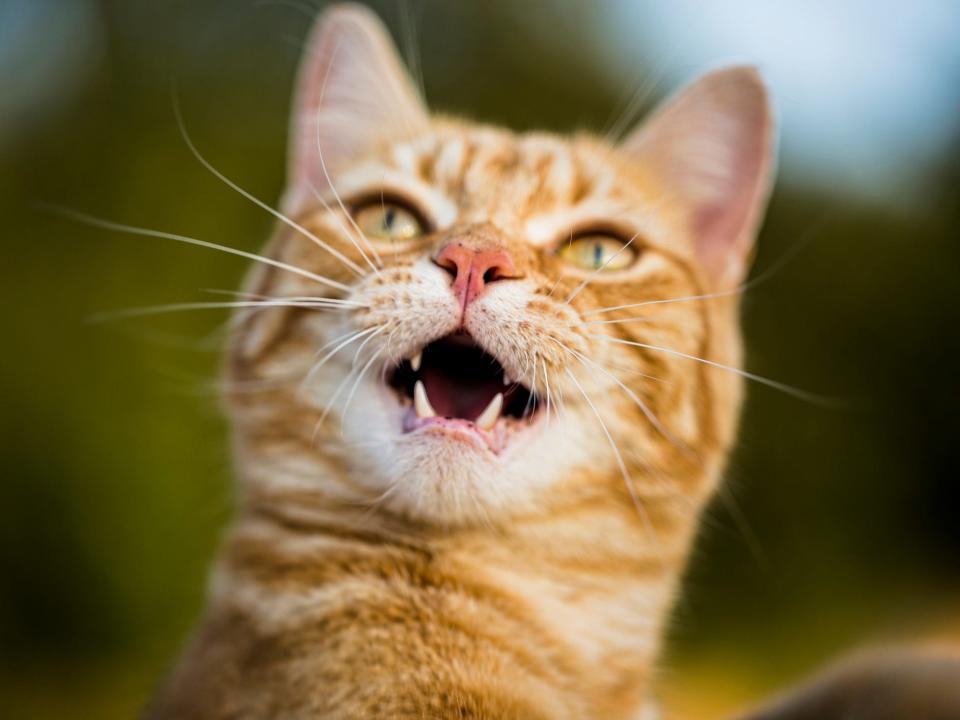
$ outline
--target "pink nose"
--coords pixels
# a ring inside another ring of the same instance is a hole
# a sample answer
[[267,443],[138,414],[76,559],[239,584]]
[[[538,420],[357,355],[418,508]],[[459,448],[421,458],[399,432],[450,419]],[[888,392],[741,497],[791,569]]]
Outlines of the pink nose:
[[503,279],[518,277],[512,257],[507,250],[497,246],[477,249],[461,241],[452,241],[443,247],[434,261],[454,277],[453,289],[461,304],[465,309],[484,289],[486,284]]

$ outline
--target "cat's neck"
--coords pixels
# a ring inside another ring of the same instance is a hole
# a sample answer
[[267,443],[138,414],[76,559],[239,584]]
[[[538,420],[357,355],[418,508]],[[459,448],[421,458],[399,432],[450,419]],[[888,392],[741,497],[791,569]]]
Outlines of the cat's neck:
[[326,496],[308,493],[247,493],[236,531],[242,535],[255,527],[258,540],[295,555],[303,548],[319,548],[312,561],[322,568],[328,557],[340,567],[356,566],[359,578],[374,556],[393,566],[376,572],[392,573],[429,595],[435,586],[490,602],[510,618],[514,631],[528,634],[530,646],[550,649],[541,660],[586,692],[594,717],[629,717],[620,710],[643,704],[649,691],[649,682],[661,645],[664,623],[673,603],[677,583],[684,566],[695,523],[688,508],[670,502],[648,503],[640,509],[623,499],[596,498],[565,509],[553,509],[550,514],[511,518],[511,522],[452,528],[426,526],[365,508],[332,503]]

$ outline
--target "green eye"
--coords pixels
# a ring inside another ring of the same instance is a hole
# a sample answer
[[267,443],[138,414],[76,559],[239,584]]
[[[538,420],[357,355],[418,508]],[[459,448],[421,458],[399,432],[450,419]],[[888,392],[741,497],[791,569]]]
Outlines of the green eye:
[[624,269],[632,265],[636,260],[639,254],[633,245],[627,246],[626,242],[614,236],[596,233],[575,237],[572,241],[561,246],[558,254],[564,261],[586,270],[607,272]]
[[354,211],[354,219],[361,231],[369,238],[387,240],[406,240],[422,235],[424,231],[424,227],[417,215],[409,209],[398,203],[377,201],[361,207]]

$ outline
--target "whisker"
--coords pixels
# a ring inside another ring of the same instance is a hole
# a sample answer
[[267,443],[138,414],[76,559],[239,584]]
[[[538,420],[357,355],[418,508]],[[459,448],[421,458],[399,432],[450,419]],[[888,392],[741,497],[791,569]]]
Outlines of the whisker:
[[248,259],[296,274],[316,282],[344,292],[350,292],[350,287],[346,285],[295,266],[267,257],[188,236],[145,228],[114,222],[66,208],[57,206],[45,205],[46,209],[61,216],[90,226],[113,231],[171,240],[219,251]]
[[242,188],[218,170],[201,154],[194,144],[184,124],[177,95],[174,93],[174,110],[177,124],[181,135],[191,153],[206,169],[232,189],[305,237],[340,261],[359,277],[363,277],[364,273],[361,268],[351,260],[297,222],[258,198]]
[[235,381],[222,380],[213,384],[211,388],[212,392],[230,395],[252,394],[291,386],[298,381],[300,376],[300,372],[292,372],[276,377],[251,380]]
[[623,252],[640,236],[639,232],[633,236],[615,253],[608,258],[601,266],[597,268],[584,278],[582,282],[572,291],[564,301],[564,304],[569,304],[589,283],[594,277],[605,269],[609,263],[613,261],[619,254]]
[[337,303],[266,301],[238,301],[236,302],[190,302],[132,308],[98,313],[90,317],[91,322],[101,322],[130,317],[147,316],[177,312],[204,309],[245,308],[254,308],[261,309],[287,307],[294,308],[319,309],[349,307],[349,305]]
[[352,400],[358,388],[360,383],[372,365],[383,352],[385,348],[381,348],[373,354],[362,368],[347,397],[344,403],[343,409],[341,413],[341,435],[343,435],[346,416]]
[[331,302],[343,305],[346,304],[351,304],[357,307],[369,307],[368,304],[346,299],[312,295],[285,295],[273,296],[243,291],[209,288],[201,288],[202,292],[220,295],[224,295],[251,300],[276,301],[284,301],[310,303],[318,301],[323,303]]
[[363,337],[372,333],[377,334],[382,328],[371,327],[365,330],[357,331],[347,334],[347,336],[341,336],[321,347],[316,354],[318,355],[324,351],[329,346],[342,340],[334,349],[329,351],[320,361],[313,365],[303,379],[301,384],[301,388],[307,386],[317,372],[338,352],[348,345]]
[[661,58],[644,81],[634,92],[621,112],[619,117],[609,127],[603,136],[605,141],[612,144],[620,141],[628,125],[634,121],[638,113],[650,95],[660,83],[667,63],[665,59]]
[[[534,393],[529,391],[527,398],[524,408],[523,412],[523,416],[527,416],[529,414],[531,405],[534,400]],[[534,364],[534,373],[532,378],[534,385],[536,380],[535,368]]]
[[[559,273],[549,292],[546,297],[551,298],[556,290],[559,284],[564,277],[563,273]],[[573,230],[569,232],[568,247],[572,245],[573,239]]]
[[638,369],[612,362],[607,362],[603,363],[593,360],[594,363],[609,370],[616,370],[620,372],[641,377],[653,381],[663,383],[668,383],[666,379],[648,374]]
[[222,395],[235,396],[233,395],[251,394],[275,390],[292,386],[300,379],[302,373],[295,371],[267,378],[235,380],[221,377],[213,379],[204,377],[191,382],[191,386],[188,390],[191,394],[199,396]]
[[[258,300],[271,301],[288,300],[295,301],[293,297],[274,297],[246,292],[211,289],[202,289],[201,291],[213,294],[229,296],[249,300]],[[248,309],[242,309],[238,312],[231,315],[227,320],[223,327],[224,332],[240,327],[251,317],[260,310],[257,308],[250,308]]]
[[[641,399],[627,386],[614,376],[606,371],[597,363],[559,342],[555,341],[575,356],[583,364],[589,363],[612,379],[622,388],[659,432],[672,444],[694,463],[700,465],[700,460],[690,447],[670,433],[662,423]],[[677,489],[652,463],[641,461],[661,489],[669,491],[672,498],[681,502],[687,511],[694,515],[699,513],[699,507]]]
[[[644,233],[642,229],[626,241],[620,249],[609,258],[600,267],[593,270],[568,296],[564,303],[568,304],[601,272],[605,269],[607,265],[633,244],[638,237]],[[667,202],[667,196],[662,196],[655,205],[648,209],[652,212],[656,210]],[[625,213],[619,213],[618,217]]]
[[[347,382],[353,377],[356,372],[356,367],[354,366],[338,385],[338,387],[325,406],[323,412],[318,420],[314,434],[316,435],[335,404],[340,394],[346,386]],[[379,355],[382,349],[373,356]],[[364,365],[364,372],[368,366]],[[380,328],[381,330],[386,328]]]
[[413,13],[408,0],[404,0],[400,3],[401,17],[401,25],[403,30],[406,61],[411,74],[415,80],[422,99],[426,102],[426,95],[425,80],[420,55],[416,24],[413,17]]
[[663,304],[713,299],[727,297],[741,294],[768,280],[778,272],[796,256],[815,236],[826,225],[831,215],[826,213],[817,219],[789,249],[775,262],[769,267],[747,282],[728,290],[698,295],[677,298],[654,300],[596,309],[580,313],[584,317],[620,310]]
[[283,296],[270,296],[246,291],[215,288],[201,288],[200,291],[205,293],[228,296],[243,299],[266,300],[291,299],[291,297]]
[[372,334],[363,341],[360,345],[355,352],[351,365],[355,366],[358,358],[368,343],[381,332],[386,330],[388,328],[385,326],[380,326],[377,331]]
[[[314,436],[319,432],[319,430],[346,384],[356,371],[356,359],[370,340],[381,332],[387,329],[384,325],[383,327],[368,329],[373,331],[360,345],[354,355],[350,371],[339,384],[335,392],[326,405],[315,427]],[[334,354],[348,344],[358,339],[361,335],[365,335],[369,331],[365,331],[355,336],[332,351],[317,364],[310,372],[301,387],[305,385],[308,379],[314,375]],[[381,349],[377,354],[383,351]]]
[[[330,60],[320,91],[315,124],[317,152],[322,173],[339,207],[360,238],[364,240],[376,259],[379,266],[383,266],[383,262],[373,245],[366,241],[366,237],[353,218],[352,214],[347,210],[331,179],[323,155],[319,119],[322,108],[322,100],[325,94],[330,73],[336,58],[339,47],[339,39],[332,52]],[[379,269],[370,259],[353,236],[348,233],[348,237],[375,274],[379,275]],[[314,193],[329,211],[329,206],[311,182],[311,187]]]
[[[546,297],[551,299],[559,284],[564,278],[563,274],[559,273]],[[571,229],[567,243],[568,248],[572,244],[574,237]],[[613,217],[617,219],[628,213],[626,211],[616,213],[617,214]]]
[[660,544],[649,517],[638,496],[632,482],[622,455],[607,426],[595,405],[573,373],[568,368],[564,371],[577,388],[595,415],[613,451],[624,481],[632,500],[656,550],[661,563],[665,565],[665,561]]
[[737,501],[729,482],[721,482],[717,493],[721,502],[733,520],[747,548],[760,568],[765,570],[769,569],[769,559],[758,536],[749,522],[745,513]]
[[[402,480],[397,480],[390,483],[388,487],[379,495],[373,498],[369,502],[369,506],[363,516],[365,520],[370,517],[403,486]],[[368,447],[382,447],[382,442],[370,443]]]
[[364,336],[377,329],[376,326],[361,330],[351,330],[326,343],[315,352],[314,357],[319,357],[326,349],[348,337],[354,336],[359,337]]
[[641,398],[629,387],[618,378],[594,361],[588,358],[581,353],[560,343],[562,347],[579,359],[583,363],[594,367],[617,384],[637,406],[648,420],[664,438],[690,457],[696,457],[688,445],[677,438],[669,431]]
[[[674,298],[653,300],[637,303],[633,303],[596,309],[580,313],[583,317],[587,317],[612,311],[644,307],[656,305],[705,300],[731,296],[740,294],[746,291],[748,285],[742,285],[726,291]],[[579,324],[584,325],[605,324],[618,321],[592,321]]]
[[813,393],[734,367],[672,349],[594,333],[589,333],[591,337],[619,344],[628,345],[665,353],[737,374],[745,378],[778,390],[787,394],[812,403],[823,405],[833,405],[837,403],[835,399]]
[[624,324],[638,322],[655,322],[659,319],[653,316],[646,315],[635,317],[603,320],[575,323],[565,326],[569,328],[576,327],[587,327],[596,325],[619,324]]
[[[329,215],[336,223],[342,233],[357,249],[368,264],[373,270],[375,274],[379,275],[379,268],[371,263],[370,259],[364,252],[354,237],[351,229],[342,220],[339,212],[334,209],[321,193],[312,180],[308,178],[307,181],[314,197],[318,200]],[[371,250],[374,250],[365,237],[360,237]],[[347,210],[347,218],[353,218]]]
[[541,358],[541,362],[543,370],[544,386],[545,390],[546,414],[546,419],[548,430],[552,424],[551,408],[552,402],[547,365],[545,359]]
[[[734,520],[741,535],[755,559],[760,565],[766,567],[767,563],[766,556],[758,539],[741,508],[732,494],[728,483],[722,483],[718,491],[721,502]],[[645,406],[639,398],[632,397],[644,413],[665,437],[688,456],[690,460],[702,467],[701,461],[687,444],[666,433],[658,419],[647,414]],[[568,350],[578,356],[582,363],[585,359],[604,373],[602,365],[595,361],[589,359],[571,348],[564,346]],[[698,513],[699,509],[682,494],[676,495],[692,513]],[[632,391],[626,387],[615,377],[609,373],[605,373],[620,385],[628,394],[633,395]],[[645,377],[657,379],[647,375]]]
[[340,381],[335,391],[326,404],[316,423],[313,435],[315,440],[319,434],[322,426],[333,407],[340,394],[355,372],[355,369],[351,369],[349,373]]

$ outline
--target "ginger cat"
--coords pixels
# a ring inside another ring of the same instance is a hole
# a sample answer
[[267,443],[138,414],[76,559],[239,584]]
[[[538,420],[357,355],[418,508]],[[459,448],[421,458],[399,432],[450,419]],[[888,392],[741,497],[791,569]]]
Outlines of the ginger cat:
[[245,286],[250,307],[238,314],[226,365],[238,478],[238,511],[213,572],[207,611],[173,673],[147,713],[152,718],[412,718],[639,719],[651,711],[651,685],[661,641],[702,508],[715,490],[736,430],[741,394],[738,296],[773,176],[773,127],[765,88],[754,69],[741,67],[711,73],[684,90],[616,146],[587,135],[520,134],[428,113],[376,17],[358,6],[335,6],[320,19],[303,60],[294,105],[284,219]]

